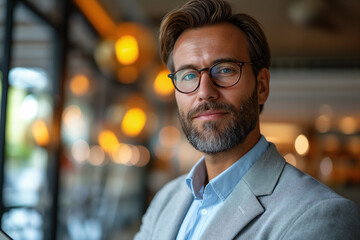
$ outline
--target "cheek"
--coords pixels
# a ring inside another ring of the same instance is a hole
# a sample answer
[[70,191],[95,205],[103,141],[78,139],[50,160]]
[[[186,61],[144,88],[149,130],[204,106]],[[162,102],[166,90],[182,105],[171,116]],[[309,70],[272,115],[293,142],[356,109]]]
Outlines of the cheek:
[[175,97],[177,104],[178,108],[181,112],[186,113],[188,110],[189,106],[188,106],[190,103],[190,99],[186,98],[189,97],[184,95],[185,94],[177,93],[176,91],[175,96]]
[[237,108],[237,107],[243,100],[242,96],[244,96],[244,92],[243,94],[240,89],[231,89],[231,91],[228,91],[222,95],[222,98],[225,103],[229,103],[233,105]]

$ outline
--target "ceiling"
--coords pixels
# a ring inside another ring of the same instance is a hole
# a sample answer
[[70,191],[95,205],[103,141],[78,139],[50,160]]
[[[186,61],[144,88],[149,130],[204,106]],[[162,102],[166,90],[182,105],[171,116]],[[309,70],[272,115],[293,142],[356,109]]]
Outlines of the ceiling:
[[[229,0],[235,12],[240,12],[247,13],[255,17],[263,26],[271,47],[272,51],[274,57],[307,57],[311,56],[320,57],[359,57],[360,53],[360,1],[356,0],[271,0]],[[119,22],[125,20],[141,21],[157,30],[161,20],[166,13],[175,8],[182,5],[186,1],[182,0],[171,1],[167,0],[99,0],[112,17]]]
[[[270,98],[266,104],[262,119],[270,121],[290,121],[304,123],[312,123],[319,114],[324,105],[330,106],[335,117],[351,116],[356,118],[360,124],[360,5],[360,1],[356,0],[247,0],[238,1],[232,0],[230,2],[235,12],[243,12],[252,15],[262,24],[270,45],[273,57],[271,73],[271,83]],[[183,4],[184,0],[170,1],[166,0],[98,0],[115,22],[130,21],[141,22],[149,28],[156,37],[160,22],[163,16],[172,9]],[[18,43],[27,42],[29,43],[21,49],[23,53],[28,51],[40,56],[45,54],[48,48],[44,47],[48,37],[40,34],[34,35],[32,29],[27,29],[29,24],[22,23],[18,29],[19,35]],[[46,10],[47,0],[30,0],[37,6]],[[0,11],[4,9],[4,0],[0,0]],[[0,31],[3,24],[3,19],[0,19]],[[32,57],[23,61],[34,61]]]
[[[229,0],[235,12],[241,12],[250,14],[262,24],[268,39],[272,53],[271,87],[270,96],[263,114],[263,119],[270,121],[291,121],[311,124],[321,112],[325,105],[331,108],[334,116],[338,118],[346,116],[353,116],[360,122],[360,1],[356,0],[252,0]],[[101,0],[102,4],[115,21],[141,21],[151,28],[156,36],[162,18],[167,12],[183,4],[184,0],[171,1],[167,0],[115,0]]]

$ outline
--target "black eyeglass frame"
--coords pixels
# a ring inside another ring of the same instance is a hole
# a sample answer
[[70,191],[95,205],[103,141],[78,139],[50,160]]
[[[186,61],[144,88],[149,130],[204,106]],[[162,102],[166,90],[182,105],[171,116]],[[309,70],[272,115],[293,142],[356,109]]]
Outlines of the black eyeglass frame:
[[[189,92],[185,92],[178,89],[175,83],[174,77],[178,71],[185,70],[183,69],[180,69],[172,73],[168,74],[168,77],[172,80],[173,86],[174,84],[175,89],[181,93],[185,94],[189,94],[194,92],[199,88],[201,80],[201,72],[206,71],[207,71],[214,85],[221,88],[228,88],[233,86],[237,84],[240,80],[242,73],[242,67],[245,65],[251,65],[255,63],[249,62],[243,62],[228,60],[223,60],[225,61],[220,61],[215,63],[211,66],[206,68],[198,69],[192,68],[190,67],[184,69],[191,69],[192,69],[198,72],[199,74],[199,79],[198,84],[195,89]],[[211,71],[215,66],[221,63],[225,63],[223,62],[230,62],[234,63],[239,66],[240,70],[240,74],[238,79],[235,82],[235,83],[229,86],[222,86],[213,81]]]

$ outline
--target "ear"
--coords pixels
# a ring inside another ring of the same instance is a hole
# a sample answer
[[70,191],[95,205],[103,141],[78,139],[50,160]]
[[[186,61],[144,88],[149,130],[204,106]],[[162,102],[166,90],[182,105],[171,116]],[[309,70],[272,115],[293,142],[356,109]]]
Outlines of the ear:
[[258,72],[257,79],[257,84],[258,102],[260,104],[264,104],[266,101],[269,95],[269,88],[270,74],[268,69],[267,68],[263,68]]

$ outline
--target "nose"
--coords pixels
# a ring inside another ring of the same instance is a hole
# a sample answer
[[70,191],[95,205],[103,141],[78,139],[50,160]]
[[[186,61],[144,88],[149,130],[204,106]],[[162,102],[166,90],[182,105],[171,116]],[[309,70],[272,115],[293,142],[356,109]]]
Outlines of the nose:
[[214,100],[218,98],[219,96],[219,89],[213,83],[207,71],[204,71],[200,73],[201,75],[200,80],[200,84],[197,92],[197,96],[199,101],[205,101]]

